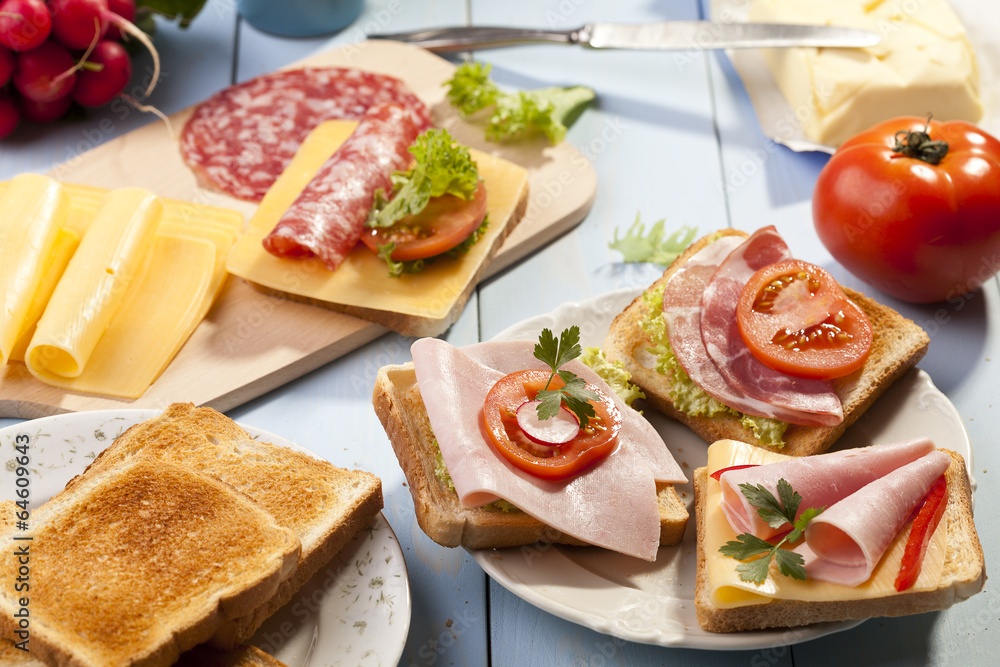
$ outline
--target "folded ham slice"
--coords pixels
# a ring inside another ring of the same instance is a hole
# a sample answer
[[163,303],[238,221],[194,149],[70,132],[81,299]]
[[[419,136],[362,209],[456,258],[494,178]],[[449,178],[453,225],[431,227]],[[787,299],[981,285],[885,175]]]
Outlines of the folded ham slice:
[[791,528],[787,525],[776,530],[763,521],[740,490],[739,484],[761,485],[777,497],[777,482],[784,478],[802,498],[798,514],[808,508],[830,507],[885,475],[927,455],[935,450],[934,443],[925,437],[906,441],[846,450],[801,458],[794,458],[766,465],[724,472],[719,479],[722,490],[722,511],[736,534],[751,533],[765,540]]
[[[704,247],[685,262],[668,281],[664,289],[663,314],[671,347],[680,365],[694,383],[709,395],[729,407],[745,414],[773,418],[792,423],[821,426],[824,420],[811,413],[788,409],[748,395],[729,384],[709,355],[703,337],[702,297],[716,271],[730,253],[745,241],[740,236],[725,236]],[[735,307],[730,317],[735,319]]]
[[496,381],[514,371],[547,367],[533,356],[534,342],[523,341],[482,343],[458,349],[436,338],[418,339],[411,347],[417,381],[437,443],[461,502],[476,507],[501,497],[549,526],[586,542],[651,561],[657,556],[660,526],[655,481],[681,483],[687,480],[653,427],[619,399],[593,371],[577,361],[563,367],[602,389],[619,406],[624,418],[617,448],[605,459],[572,480],[556,482],[543,480],[523,472],[494,451],[482,433],[481,412],[487,394]]
[[790,422],[818,426],[833,426],[843,422],[843,409],[840,399],[828,381],[800,378],[772,369],[761,362],[743,341],[736,316],[737,308],[744,287],[757,270],[774,263],[792,258],[791,251],[772,225],[758,230],[726,257],[712,277],[702,296],[701,333],[707,352],[728,384],[749,397],[797,414]]
[[804,547],[797,549],[804,557],[808,578],[850,586],[856,586],[868,580],[890,544],[926,495],[933,484],[948,469],[951,459],[945,452],[933,451],[928,454],[891,472],[867,485],[860,490],[828,508],[818,517],[812,520],[806,530]]

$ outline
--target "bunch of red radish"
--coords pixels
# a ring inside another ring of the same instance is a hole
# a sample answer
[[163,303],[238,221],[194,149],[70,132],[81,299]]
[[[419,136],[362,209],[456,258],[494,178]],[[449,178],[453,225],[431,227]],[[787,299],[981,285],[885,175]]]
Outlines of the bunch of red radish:
[[[132,24],[136,11],[135,0],[0,0],[0,139],[10,134],[22,119],[35,122],[51,122],[65,115],[74,102],[84,107],[101,107],[123,92],[132,74],[131,58],[121,42],[127,36],[135,37],[150,49],[154,59],[154,69],[158,69],[158,58],[147,35]],[[154,71],[154,85],[158,73]]]

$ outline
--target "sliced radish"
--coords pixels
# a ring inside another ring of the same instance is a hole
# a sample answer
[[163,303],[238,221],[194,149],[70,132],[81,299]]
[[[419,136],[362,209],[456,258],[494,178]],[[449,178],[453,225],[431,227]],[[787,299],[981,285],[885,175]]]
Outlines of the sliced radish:
[[580,433],[579,419],[565,407],[561,407],[558,413],[553,417],[545,420],[539,419],[537,409],[542,401],[526,401],[520,405],[516,411],[516,419],[519,426],[527,438],[537,444],[552,447],[558,446],[571,441]]

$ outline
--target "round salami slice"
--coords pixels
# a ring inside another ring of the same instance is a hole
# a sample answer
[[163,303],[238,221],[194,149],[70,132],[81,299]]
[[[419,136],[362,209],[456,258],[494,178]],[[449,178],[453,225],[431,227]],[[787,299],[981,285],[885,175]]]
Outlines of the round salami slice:
[[336,269],[360,239],[376,190],[392,191],[392,172],[405,169],[413,158],[408,149],[420,132],[410,111],[399,106],[388,104],[374,107],[365,112],[354,132],[322,166],[283,215],[273,230],[262,242],[266,250],[279,257],[300,257],[312,255],[319,257],[330,271]]
[[202,185],[244,200],[259,201],[288,164],[309,132],[322,121],[333,119],[360,119],[369,108],[383,104],[395,104],[407,110],[420,131],[432,125],[427,107],[399,80],[391,76],[345,68],[303,68],[270,73],[224,89],[198,106],[187,121],[181,134],[180,147],[183,159],[196,173]]

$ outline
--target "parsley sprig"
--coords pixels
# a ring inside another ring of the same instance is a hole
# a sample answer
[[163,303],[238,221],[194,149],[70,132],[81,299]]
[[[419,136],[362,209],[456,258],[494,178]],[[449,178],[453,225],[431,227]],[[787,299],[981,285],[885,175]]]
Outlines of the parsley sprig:
[[[580,337],[579,327],[575,325],[562,331],[558,340],[549,328],[544,328],[534,349],[534,356],[549,366],[552,371],[544,389],[538,392],[536,398],[540,403],[537,408],[538,417],[542,420],[551,418],[557,415],[563,403],[578,418],[581,428],[586,428],[590,419],[597,415],[589,401],[600,399],[597,395],[586,387],[586,382],[572,372],[558,369],[564,364],[580,356],[582,351],[579,341]],[[558,389],[548,389],[557,374],[566,384]]]
[[806,580],[803,556],[793,551],[781,548],[786,543],[793,543],[800,539],[808,523],[826,508],[807,508],[799,518],[795,518],[802,498],[783,477],[777,483],[778,499],[762,485],[740,484],[739,488],[750,503],[757,508],[758,515],[771,527],[777,529],[786,524],[792,525],[793,529],[774,545],[749,533],[738,535],[736,541],[729,541],[719,549],[721,554],[743,561],[736,568],[742,581],[760,584],[766,580],[772,559],[777,561],[779,573],[799,580]]

